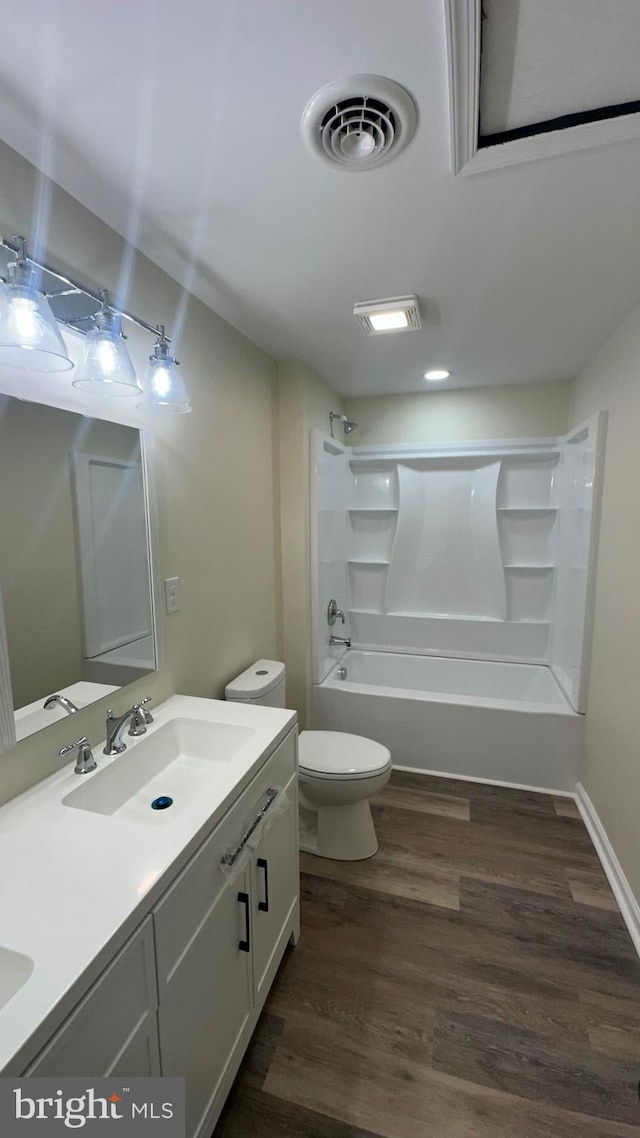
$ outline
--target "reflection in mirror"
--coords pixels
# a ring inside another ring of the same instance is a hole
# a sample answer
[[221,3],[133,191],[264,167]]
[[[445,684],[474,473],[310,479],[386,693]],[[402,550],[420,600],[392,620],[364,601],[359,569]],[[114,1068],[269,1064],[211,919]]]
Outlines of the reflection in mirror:
[[0,749],[4,748],[155,669],[156,663],[151,596],[148,515],[140,437],[138,429],[0,395],[0,585],[4,618],[0,622]]

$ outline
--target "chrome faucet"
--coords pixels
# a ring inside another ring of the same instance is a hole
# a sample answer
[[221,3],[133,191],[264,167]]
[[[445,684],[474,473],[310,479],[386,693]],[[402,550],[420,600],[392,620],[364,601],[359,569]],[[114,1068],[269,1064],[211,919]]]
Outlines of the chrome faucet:
[[146,734],[147,726],[153,722],[153,718],[143,705],[149,702],[152,697],[148,696],[125,712],[120,717],[115,718],[111,709],[107,711],[106,728],[106,741],[103,753],[110,756],[120,754],[126,750],[126,745],[122,740],[125,727],[129,724],[129,735],[135,737]]
[[59,756],[63,757],[77,749],[78,752],[74,769],[75,774],[86,774],[96,769],[97,763],[93,754],[88,738],[84,736],[76,742],[68,745],[59,750]]
[[44,709],[48,709],[56,705],[56,704],[63,708],[69,715],[76,713],[78,711],[78,707],[69,699],[67,697],[60,694],[54,694],[47,698],[44,703]]
[[351,638],[342,638],[332,635],[329,638],[329,644],[332,646],[341,645],[347,648],[351,647]]

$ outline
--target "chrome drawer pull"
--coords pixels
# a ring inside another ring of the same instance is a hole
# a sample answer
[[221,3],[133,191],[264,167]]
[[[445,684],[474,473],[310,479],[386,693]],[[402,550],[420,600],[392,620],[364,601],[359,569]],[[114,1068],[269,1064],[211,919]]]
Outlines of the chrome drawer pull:
[[233,866],[239,857],[257,827],[265,816],[278,795],[279,791],[274,788],[269,788],[266,793],[264,803],[250,826],[234,850],[224,854],[221,860],[222,864],[229,866]]

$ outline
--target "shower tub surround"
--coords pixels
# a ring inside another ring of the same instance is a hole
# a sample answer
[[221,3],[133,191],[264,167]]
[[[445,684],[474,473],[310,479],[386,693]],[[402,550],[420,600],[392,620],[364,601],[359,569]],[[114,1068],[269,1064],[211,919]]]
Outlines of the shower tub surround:
[[[366,734],[389,747],[395,763],[455,775],[572,792],[575,788],[586,699],[597,520],[605,418],[601,413],[563,438],[453,444],[442,446],[344,447],[314,431],[311,488],[314,679],[313,726]],[[344,657],[344,648],[330,643],[325,607],[332,596],[348,615],[344,633],[361,652]],[[347,665],[347,682],[335,677],[336,662]]]

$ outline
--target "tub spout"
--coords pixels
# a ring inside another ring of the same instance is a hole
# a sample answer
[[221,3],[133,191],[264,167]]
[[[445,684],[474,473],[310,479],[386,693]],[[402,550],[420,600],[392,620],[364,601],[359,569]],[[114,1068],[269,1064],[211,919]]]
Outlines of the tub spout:
[[341,645],[347,648],[351,648],[351,642],[350,638],[342,638],[332,635],[329,638],[329,642],[330,646]]

